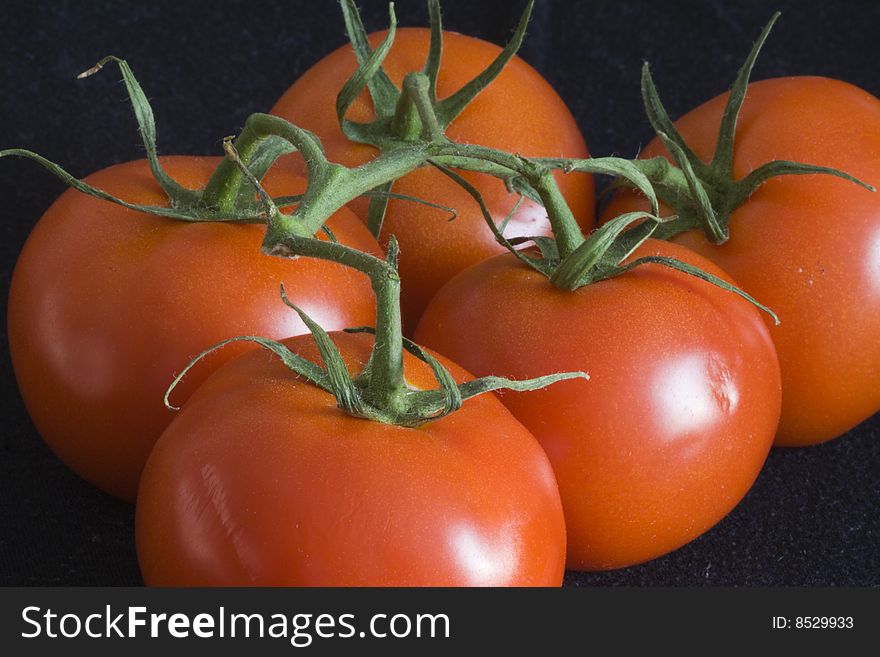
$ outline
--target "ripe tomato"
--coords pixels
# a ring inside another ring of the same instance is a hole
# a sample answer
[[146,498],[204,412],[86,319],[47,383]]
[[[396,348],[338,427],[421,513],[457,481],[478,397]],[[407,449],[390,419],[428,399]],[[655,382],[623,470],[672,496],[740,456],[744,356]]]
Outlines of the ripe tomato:
[[[431,297],[447,280],[471,264],[504,251],[492,235],[472,197],[455,183],[433,168],[416,170],[396,182],[392,191],[456,208],[458,215],[451,223],[446,212],[410,202],[390,200],[381,238],[394,234],[400,243],[399,269],[405,284],[402,291],[404,325],[412,329]],[[518,57],[514,57],[503,71],[450,125],[445,133],[452,140],[478,144],[530,156],[585,158],[589,155],[576,123],[562,100],[540,74]],[[353,167],[375,158],[377,150],[371,146],[352,142],[343,135],[335,111],[336,95],[358,66],[351,45],[346,45],[326,56],[305,73],[278,101],[271,112],[319,135],[329,159]],[[450,95],[483,70],[500,53],[501,47],[472,37],[444,32],[444,50],[437,91],[438,99]],[[407,73],[423,69],[429,43],[429,30],[424,28],[399,28],[392,48],[384,63],[385,70],[398,88]],[[594,192],[592,178],[582,173],[556,176],[562,191],[584,228],[591,228],[594,218]],[[514,206],[517,197],[508,193],[503,182],[486,175],[466,173],[465,177],[480,190],[493,217],[500,222]],[[550,234],[545,212],[541,205],[525,200],[508,225],[508,236]],[[371,102],[366,92],[352,106],[347,117],[358,122],[373,119]],[[367,199],[360,199],[350,205],[362,219],[367,217]],[[291,156],[280,161],[302,173],[302,160]],[[369,36],[374,48],[383,40],[385,31]]]
[[[286,261],[260,255],[264,226],[178,222],[133,211],[68,190],[50,207],[28,238],[14,272],[9,298],[8,327],[11,356],[21,393],[35,426],[55,453],[74,471],[103,490],[126,500],[134,500],[141,470],[153,444],[174,415],[163,406],[163,394],[176,373],[205,348],[232,335],[254,333],[278,337],[307,332],[303,324],[278,301],[281,281],[322,325],[336,328],[375,321],[370,281],[344,267],[313,260]],[[133,203],[160,205],[166,200],[144,160],[108,167],[88,178],[90,183]],[[163,160],[171,175],[187,187],[202,187],[218,162],[218,158],[172,157]],[[341,211],[329,224],[339,239],[359,249],[377,252],[379,247],[363,225],[348,211]],[[184,399],[213,368],[234,355],[235,349],[199,368],[180,395]],[[285,194],[297,192],[302,180],[267,181],[269,187],[283,181]]]
[[[290,372],[273,353],[252,351],[221,368],[195,392],[155,446],[145,468],[138,497],[136,524],[138,556],[147,585],[297,585],[341,586],[364,585],[560,585],[565,561],[565,529],[559,495],[550,465],[536,441],[492,394],[469,399],[458,412],[414,429],[355,418],[338,409],[332,396]],[[372,337],[339,333],[331,334],[349,368],[362,367],[370,355]],[[428,366],[406,353],[404,363],[409,383],[419,389],[437,386]],[[291,350],[315,361],[319,356],[310,336],[283,341]],[[443,360],[459,383],[467,376],[461,368]]]
[[[487,260],[458,275],[431,301],[415,333],[418,341],[460,362],[477,375],[493,374],[517,378],[558,371],[583,370],[591,380],[571,380],[529,393],[503,393],[502,401],[542,444],[555,470],[565,512],[568,536],[568,568],[589,570],[608,569],[636,564],[672,551],[704,532],[726,515],[748,491],[764,462],[776,431],[780,402],[779,370],[772,343],[757,310],[742,298],[693,277],[651,263],[622,275],[568,292],[553,287],[548,280],[509,254]],[[630,258],[658,254],[675,257],[722,278],[729,279],[709,262],[679,246],[648,239]]]
[[[780,445],[806,445],[832,440],[880,409],[880,195],[829,175],[775,177],[761,187],[730,216],[730,240],[718,247],[694,230],[673,239],[715,262],[741,284],[742,288],[774,310],[782,323],[771,331],[780,362],[783,385],[782,415],[776,443]],[[866,182],[880,187],[880,101],[865,91],[841,81],[816,77],[793,77],[761,81],[750,84],[738,123],[734,155],[734,175],[738,180],[768,160],[783,159],[838,168]],[[711,160],[726,94],[697,107],[675,123],[700,159]],[[618,197],[607,210],[608,217],[643,206],[637,198],[629,194]],[[656,139],[641,154],[645,157],[668,155]]]

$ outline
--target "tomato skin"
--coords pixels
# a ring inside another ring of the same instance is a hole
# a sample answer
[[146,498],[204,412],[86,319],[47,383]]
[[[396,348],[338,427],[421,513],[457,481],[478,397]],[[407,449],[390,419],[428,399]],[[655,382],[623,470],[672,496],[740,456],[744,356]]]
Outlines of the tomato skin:
[[[164,393],[176,373],[203,350],[224,339],[250,333],[278,337],[307,332],[302,322],[280,301],[279,284],[284,281],[291,297],[325,326],[332,328],[374,322],[373,300],[369,280],[343,267],[305,259],[293,262],[260,255],[264,227],[255,225],[189,224],[139,213],[68,190],[46,211],[25,244],[12,278],[8,315],[10,351],[19,388],[35,426],[54,452],[76,473],[108,493],[133,501],[140,473],[152,445],[174,415],[163,406]],[[152,178],[146,160],[112,166],[87,178],[91,184],[134,203],[162,205],[166,199]],[[162,160],[172,176],[188,187],[202,186],[220,159],[171,156]],[[339,239],[359,248],[376,252],[380,248],[359,221],[344,210],[329,222]],[[213,369],[242,349],[238,347],[207,362],[179,392],[182,401]],[[266,185],[301,186],[303,181],[273,176]]]
[[[846,181],[824,175],[776,177],[761,187],[730,216],[730,240],[719,247],[694,230],[673,239],[720,265],[747,291],[776,312],[782,323],[771,331],[780,361],[783,384],[782,414],[776,445],[795,446],[819,443],[838,437],[880,409],[880,196]],[[784,159],[837,168],[877,187],[880,181],[880,100],[863,90],[841,81],[816,77],[790,77],[751,83],[739,120],[734,155],[734,175],[737,180],[771,159]],[[696,108],[675,122],[687,142],[705,162],[712,157],[726,93]],[[620,195],[603,216],[608,218],[641,205],[633,195]],[[656,139],[644,151],[641,156],[667,155]]]
[[[457,209],[458,215],[452,222],[448,213],[411,202],[390,200],[380,242],[395,234],[400,244],[400,270],[403,281],[402,300],[405,326],[412,329],[432,296],[452,276],[474,263],[504,251],[493,236],[473,199],[457,184],[432,167],[410,173],[395,183],[393,191]],[[563,101],[541,75],[521,59],[515,56],[502,73],[449,125],[446,134],[452,140],[483,145],[528,156],[585,158],[589,156],[583,137]],[[270,111],[320,136],[329,159],[353,167],[375,158],[377,150],[371,146],[350,142],[342,133],[335,111],[336,95],[358,66],[349,44],[326,56],[299,78]],[[488,65],[502,49],[496,45],[460,34],[445,32],[443,58],[438,83],[438,99],[451,95]],[[383,66],[398,88],[407,73],[422,70],[429,45],[429,30],[424,28],[398,28],[393,46]],[[592,178],[585,174],[558,174],[556,180],[584,230],[592,227],[594,219],[594,190]],[[504,183],[487,175],[464,173],[465,177],[480,190],[493,217],[499,223],[515,205],[517,197],[507,192]],[[543,207],[526,199],[509,223],[506,235],[549,235],[549,225]],[[371,102],[366,92],[352,105],[347,118],[357,122],[373,119]],[[368,199],[359,199],[351,203],[352,210],[366,220]],[[301,159],[293,155],[280,161],[300,172],[304,171]],[[370,34],[370,43],[376,48],[386,32]]]
[[[780,398],[779,369],[768,332],[754,307],[732,293],[658,265],[644,265],[622,276],[567,292],[553,287],[548,280],[510,255],[501,255],[468,269],[450,282],[431,302],[416,331],[416,340],[462,363],[478,375],[493,374],[520,378],[561,371],[583,370],[591,380],[571,380],[529,393],[503,393],[502,401],[542,444],[554,467],[563,502],[568,534],[568,569],[597,570],[629,566],[665,554],[703,533],[730,511],[748,491],[766,459],[778,421]],[[649,239],[633,257],[652,254],[671,255],[726,278],[714,265],[681,247]]]
[[[415,430],[355,418],[336,408],[334,397],[290,373],[275,355],[262,350],[250,352],[221,368],[199,388],[159,440],[145,468],[138,498],[136,524],[138,555],[146,584],[165,586],[293,585],[297,586],[560,585],[565,558],[565,531],[560,500],[551,468],[539,445],[492,394],[467,400],[460,411]],[[332,336],[352,372],[369,358],[372,337],[339,333]],[[437,386],[428,367],[406,353],[407,379],[421,389]],[[319,358],[311,338],[302,336],[284,341],[292,350],[310,359]],[[458,382],[467,376],[462,369],[444,360]]]

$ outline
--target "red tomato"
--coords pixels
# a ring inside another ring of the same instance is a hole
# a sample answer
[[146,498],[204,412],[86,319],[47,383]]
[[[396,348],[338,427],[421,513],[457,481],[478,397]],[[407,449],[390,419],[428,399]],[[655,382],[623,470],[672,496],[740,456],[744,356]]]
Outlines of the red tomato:
[[[415,332],[418,341],[460,362],[477,375],[493,374],[518,378],[561,371],[583,370],[591,380],[571,380],[529,393],[504,393],[501,400],[544,446],[556,473],[565,512],[568,536],[568,567],[588,571],[633,565],[671,551],[703,533],[729,512],[748,491],[764,462],[776,430],[780,404],[779,370],[772,343],[757,310],[739,296],[687,275],[651,263],[623,275],[569,292],[554,288],[547,279],[508,254],[478,264],[453,279],[431,302]],[[672,256],[726,279],[719,268],[681,247],[649,239],[632,257],[655,254]]]
[[[505,250],[495,240],[473,199],[460,186],[435,169],[426,168],[412,172],[395,183],[393,191],[455,208],[459,215],[451,223],[446,212],[410,202],[391,200],[381,236],[396,235],[401,247],[399,266],[404,285],[402,300],[405,326],[413,328],[432,295],[451,277],[472,264]],[[478,144],[530,156],[588,158],[587,148],[571,113],[550,85],[530,66],[515,56],[503,71],[450,125],[446,133],[451,140]],[[278,101],[271,112],[319,135],[329,159],[353,167],[375,158],[377,151],[371,146],[351,142],[343,135],[335,111],[336,95],[358,66],[350,44],[331,53],[308,70]],[[445,32],[442,64],[438,84],[438,99],[448,96],[478,74],[495,58],[502,48],[476,38]],[[424,28],[400,28],[383,67],[398,88],[407,73],[423,69],[429,42],[429,30]],[[592,178],[584,174],[557,175],[557,180],[575,215],[587,230],[594,221],[594,192]],[[500,222],[513,207],[517,197],[508,193],[503,182],[483,174],[463,174],[480,190],[495,220]],[[545,210],[539,205],[525,200],[509,224],[507,236],[550,234]],[[372,120],[372,103],[365,91],[346,115],[355,122]],[[367,213],[367,200],[361,199],[350,206],[365,220]],[[302,172],[302,159],[288,158],[282,161]],[[380,43],[386,32],[371,34],[373,48]]]
[[[718,247],[693,230],[674,239],[712,260],[739,282],[745,290],[775,311],[782,323],[771,331],[781,366],[783,386],[782,416],[776,444],[805,446],[837,437],[880,409],[880,196],[846,181],[826,175],[776,177],[761,187],[730,216],[730,240]],[[867,92],[841,81],[815,77],[791,77],[751,83],[739,120],[734,155],[734,175],[738,179],[769,160],[784,159],[838,168],[880,188],[880,101]],[[712,158],[726,93],[691,111],[675,123],[687,142],[703,161]],[[607,218],[644,205],[632,195],[621,196],[607,209]],[[643,158],[666,154],[656,139],[642,153]]]
[[[338,409],[332,396],[291,373],[274,354],[261,350],[248,353],[220,369],[199,388],[159,440],[147,463],[138,497],[136,523],[138,554],[145,583],[164,586],[293,585],[343,586],[560,585],[565,561],[565,532],[562,509],[552,470],[534,437],[490,394],[471,399],[456,413],[413,429],[355,418]],[[361,368],[370,355],[372,337],[339,333],[332,335],[349,369]],[[428,366],[405,353],[408,382],[419,389],[437,387]],[[314,361],[319,357],[311,337],[301,336],[284,342],[292,350]],[[457,382],[465,380],[466,372],[444,360]]]
[[[52,205],[33,230],[16,265],[10,292],[8,318],[10,350],[19,387],[35,426],[55,453],[80,476],[117,497],[133,501],[141,471],[151,448],[174,415],[163,406],[163,394],[176,373],[202,350],[229,336],[252,333],[277,337],[307,332],[302,322],[279,301],[279,284],[284,281],[291,295],[324,326],[336,328],[375,321],[370,281],[345,267],[308,259],[288,261],[260,255],[264,226],[178,222],[132,211],[68,190]],[[87,178],[91,184],[134,203],[160,205],[167,201],[144,160],[113,166]],[[215,158],[171,157],[163,160],[171,175],[187,187],[202,187],[219,160]],[[339,239],[359,249],[378,252],[378,244],[351,213],[343,209],[329,224]],[[233,350],[211,360],[196,371],[179,395],[183,401],[209,372],[237,352]],[[304,181],[286,179],[283,193],[296,193]]]

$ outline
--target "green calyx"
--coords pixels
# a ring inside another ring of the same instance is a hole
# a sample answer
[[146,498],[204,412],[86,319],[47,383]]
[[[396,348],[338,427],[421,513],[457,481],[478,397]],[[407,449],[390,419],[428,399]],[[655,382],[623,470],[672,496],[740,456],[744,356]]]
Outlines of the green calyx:
[[[377,299],[377,326],[345,329],[352,333],[365,332],[375,335],[373,351],[367,363],[359,373],[351,374],[331,337],[301,309],[290,302],[282,285],[281,294],[282,301],[295,311],[307,326],[318,349],[323,364],[316,364],[293,352],[282,343],[258,336],[238,336],[213,346],[195,358],[174,380],[165,395],[165,405],[175,411],[169,396],[191,368],[211,353],[233,342],[252,342],[276,354],[291,371],[334,396],[339,408],[352,416],[405,427],[417,427],[458,410],[464,401],[477,395],[501,389],[520,391],[534,390],[563,380],[590,377],[582,372],[559,373],[521,381],[492,376],[483,377],[458,384],[446,367],[428,352],[402,336],[399,301],[400,283],[396,268],[397,246],[392,236],[385,261],[331,241],[291,236],[277,246],[276,252],[294,256],[310,256],[346,264],[370,276]],[[437,389],[423,390],[408,385],[404,376],[403,349],[430,366],[438,385]]]
[[658,136],[671,155],[674,166],[665,158],[659,156],[636,164],[651,181],[661,201],[673,210],[677,217],[658,228],[656,237],[665,239],[685,231],[697,229],[704,231],[709,240],[716,244],[724,243],[729,237],[729,218],[732,212],[750,197],[756,189],[772,178],[785,175],[823,174],[839,177],[875,192],[873,187],[844,172],[832,168],[782,160],[767,162],[739,180],[733,178],[733,157],[737,121],[747,90],[752,70],[761,49],[779,15],[778,11],[765,26],[734,81],[722,117],[713,158],[707,163],[701,160],[688,145],[670,118],[660,100],[647,63],[642,69],[642,94],[646,114]]
[[[9,149],[0,151],[0,157],[19,156],[36,161],[71,187],[90,196],[111,202],[133,210],[180,221],[199,222],[265,223],[268,219],[263,212],[263,207],[254,197],[252,188],[244,183],[237,171],[221,164],[203,190],[188,189],[175,181],[164,169],[158,156],[156,144],[156,129],[152,109],[142,89],[125,60],[110,55],[77,77],[86,78],[96,73],[109,63],[118,64],[134,112],[153,176],[168,198],[168,206],[155,206],[130,203],[95,187],[77,178],[58,165],[31,151],[23,149]],[[240,151],[246,159],[248,167],[254,176],[261,178],[278,157],[294,150],[288,140],[273,136],[262,140],[242,144]],[[275,199],[277,205],[283,206],[298,202],[299,197],[284,197]]]
[[[381,149],[392,143],[417,140],[427,132],[434,138],[438,130],[442,132],[502,71],[521,46],[532,11],[534,0],[529,0],[511,40],[487,68],[447,98],[438,101],[436,91],[442,56],[443,34],[439,0],[428,0],[430,31],[429,51],[422,71],[426,84],[427,97],[436,118],[436,126],[425,126],[404,90],[396,87],[382,67],[394,41],[397,26],[393,2],[389,6],[389,28],[387,34],[375,51],[370,46],[367,34],[354,0],[340,0],[347,32],[360,67],[343,87],[337,96],[336,111],[343,132],[352,141],[373,145]],[[369,123],[357,123],[346,118],[346,113],[365,87],[368,91],[375,111],[375,119]]]
[[[439,141],[449,125],[501,72],[520,47],[532,12],[534,0],[529,0],[511,40],[491,63],[479,74],[450,96],[438,100],[436,89],[442,59],[443,33],[439,0],[428,0],[430,32],[429,50],[423,69],[406,77],[402,88],[398,89],[381,67],[394,41],[397,25],[393,2],[389,6],[389,28],[386,36],[376,49],[372,50],[354,0],[340,0],[347,32],[360,67],[337,95],[336,110],[342,131],[350,141],[372,145],[383,151],[396,149],[408,142]],[[381,233],[393,180],[376,188],[377,195],[370,201],[367,226],[376,237]],[[374,121],[367,123],[359,123],[346,118],[349,108],[366,87],[375,111]],[[421,108],[415,104],[416,97],[425,103]],[[421,90],[414,90],[412,85],[421,85]]]
[[[698,278],[743,298],[771,317],[778,326],[780,320],[773,311],[739,288],[690,264],[668,256],[644,256],[629,262],[624,262],[632,253],[665,224],[676,217],[661,218],[656,215],[657,199],[650,185],[643,187],[641,178],[629,168],[633,163],[617,158],[598,158],[593,160],[544,162],[557,165],[564,171],[587,171],[591,173],[620,176],[639,189],[649,198],[655,213],[633,212],[618,216],[599,228],[586,238],[582,237],[576,248],[563,254],[557,237],[529,236],[507,239],[502,232],[510,215],[500,225],[496,225],[479,191],[465,179],[450,168],[436,165],[440,170],[467,191],[479,206],[485,220],[494,234],[497,241],[528,266],[547,277],[554,286],[570,291],[624,274],[641,265],[658,264]],[[568,220],[564,217],[554,217],[554,209],[547,208],[554,232]],[[538,254],[533,256],[521,248],[530,243],[536,247]]]

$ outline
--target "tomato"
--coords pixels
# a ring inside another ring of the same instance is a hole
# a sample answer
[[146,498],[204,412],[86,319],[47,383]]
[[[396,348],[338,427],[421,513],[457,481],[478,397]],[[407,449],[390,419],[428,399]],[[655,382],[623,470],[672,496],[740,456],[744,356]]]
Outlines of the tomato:
[[[414,429],[355,418],[338,409],[332,396],[295,375],[271,352],[251,351],[220,369],[199,388],[161,437],[147,462],[138,497],[136,524],[138,556],[146,584],[163,586],[294,585],[344,586],[505,585],[560,585],[565,561],[565,531],[561,504],[551,467],[537,442],[492,394],[469,399],[458,412]],[[370,355],[372,337],[339,333],[331,334],[350,370],[362,367]],[[429,367],[406,353],[404,364],[409,383],[418,388],[437,387]],[[309,336],[283,341],[291,350],[315,361],[319,355]],[[465,380],[464,370],[444,360],[457,382]]]
[[[375,321],[370,281],[344,267],[311,260],[287,261],[260,255],[264,226],[181,222],[139,213],[68,190],[50,207],[27,240],[12,278],[8,312],[9,342],[15,373],[25,403],[37,429],[55,453],[81,477],[119,498],[134,500],[141,470],[152,446],[174,415],[163,406],[163,394],[176,373],[205,348],[232,335],[252,333],[278,337],[307,332],[304,325],[278,301],[281,281],[323,326],[336,328]],[[91,184],[134,203],[161,205],[166,199],[144,160],[109,167],[87,178]],[[203,186],[219,160],[215,158],[171,157],[162,160],[176,180],[192,188]],[[360,249],[377,252],[379,246],[360,222],[344,209],[329,222],[338,239]],[[180,394],[182,401],[212,369],[236,353],[235,349],[212,359],[192,377]],[[296,193],[304,182],[278,178],[270,186],[283,182],[284,193]]]
[[[459,215],[449,222],[449,213],[412,202],[393,200],[389,203],[380,242],[395,234],[401,246],[399,266],[404,285],[402,299],[405,325],[412,329],[431,297],[447,280],[471,264],[504,251],[493,236],[473,199],[457,184],[435,169],[425,168],[412,172],[395,183],[393,191],[455,208]],[[585,158],[589,155],[576,122],[562,100],[540,74],[518,57],[514,57],[503,71],[450,125],[445,133],[452,140],[478,144],[530,156]],[[329,159],[352,167],[373,159],[378,153],[374,147],[349,141],[342,132],[335,111],[336,95],[358,66],[350,44],[331,53],[308,70],[278,101],[271,112],[319,135]],[[444,33],[443,57],[437,89],[439,99],[448,96],[482,71],[500,53],[500,47],[478,39],[449,32]],[[398,28],[394,44],[383,65],[398,88],[407,73],[423,69],[429,42],[429,30],[425,28]],[[565,197],[585,229],[591,227],[594,219],[594,192],[592,178],[582,173],[556,176]],[[480,190],[493,217],[500,222],[513,207],[518,197],[507,192],[503,182],[483,174],[465,173],[465,177]],[[525,200],[508,225],[507,236],[550,234],[545,210],[538,204]],[[364,92],[346,115],[355,122],[373,119],[370,97]],[[350,205],[365,220],[367,212],[367,199],[360,199]],[[291,157],[279,161],[299,171],[303,171],[301,158]],[[385,31],[369,36],[374,48],[382,41]]]
[[[780,404],[780,378],[772,342],[757,310],[742,298],[696,278],[651,263],[622,275],[568,292],[556,288],[545,278],[508,253],[485,261],[458,275],[431,301],[416,331],[416,340],[459,362],[477,375],[493,374],[518,378],[561,371],[583,370],[591,380],[571,380],[529,393],[504,393],[501,400],[543,445],[555,471],[563,502],[568,535],[568,568],[588,570],[608,569],[636,564],[667,553],[703,533],[728,513],[747,492],[765,461],[776,429]],[[631,257],[670,255],[729,281],[716,266],[679,246],[648,239]]]
[[[742,288],[774,310],[782,323],[771,331],[780,362],[783,385],[782,415],[776,443],[780,445],[806,445],[832,440],[880,409],[880,195],[829,175],[775,177],[761,187],[730,216],[730,240],[718,247],[693,230],[673,239],[715,262],[741,284]],[[751,83],[739,118],[734,154],[734,176],[738,179],[769,160],[783,159],[837,168],[875,186],[880,186],[880,101],[863,90],[840,81],[816,77],[790,77]],[[700,159],[711,160],[726,94],[697,107],[675,123]],[[608,217],[643,206],[634,196],[622,195],[607,209]],[[666,154],[656,139],[641,154],[646,157]]]

